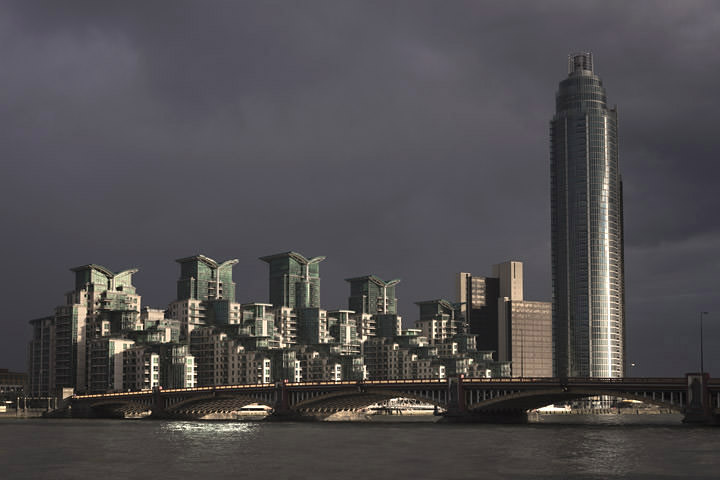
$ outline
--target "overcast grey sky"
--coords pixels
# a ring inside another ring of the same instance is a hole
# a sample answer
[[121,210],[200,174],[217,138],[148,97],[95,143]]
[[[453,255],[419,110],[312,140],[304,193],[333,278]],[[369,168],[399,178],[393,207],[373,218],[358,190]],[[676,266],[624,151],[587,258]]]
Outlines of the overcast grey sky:
[[591,50],[611,103],[619,105],[620,166],[624,177],[628,360],[638,365],[629,375],[679,375],[699,368],[699,312],[706,309],[706,368],[720,377],[720,303],[718,293],[720,222],[717,186],[720,148],[720,3],[696,1],[570,2],[393,1],[181,2],[11,1],[0,4],[0,202],[3,260],[0,366],[24,372],[29,319],[48,315],[74,285],[70,267],[96,262],[116,271],[139,266],[135,281],[145,305],[164,308],[174,297],[179,268],[174,259],[200,253],[219,260],[238,258],[235,274],[238,301],[267,301],[267,265],[256,258],[287,250],[328,257],[321,265],[323,306],[346,307],[348,288],[344,278],[373,273],[385,278],[403,278],[397,293],[406,326],[418,316],[414,301],[453,296],[455,271],[490,274],[492,264],[511,259],[525,261],[526,299],[550,301],[549,127],[557,84],[566,74],[566,55],[577,50]]

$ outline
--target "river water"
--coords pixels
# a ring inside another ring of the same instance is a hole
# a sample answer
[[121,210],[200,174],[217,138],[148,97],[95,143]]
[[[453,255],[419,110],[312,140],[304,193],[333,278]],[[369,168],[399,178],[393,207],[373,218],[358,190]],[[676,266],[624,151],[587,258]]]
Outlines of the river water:
[[585,416],[543,416],[538,423],[523,425],[447,424],[401,422],[349,423],[331,422],[297,423],[124,420],[84,420],[0,419],[0,479],[212,479],[216,478],[289,479],[411,479],[579,478],[583,479],[628,478],[650,479],[673,478],[720,478],[720,427],[691,427],[680,424],[678,416],[659,415],[583,417]]

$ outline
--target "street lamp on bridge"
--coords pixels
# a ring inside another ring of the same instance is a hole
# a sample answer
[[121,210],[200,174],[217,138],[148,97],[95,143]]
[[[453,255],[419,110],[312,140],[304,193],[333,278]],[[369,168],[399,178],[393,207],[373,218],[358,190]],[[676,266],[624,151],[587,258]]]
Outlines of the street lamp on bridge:
[[701,374],[704,379],[704,363],[703,340],[703,316],[709,314],[709,312],[702,311],[704,312],[700,312],[700,366]]

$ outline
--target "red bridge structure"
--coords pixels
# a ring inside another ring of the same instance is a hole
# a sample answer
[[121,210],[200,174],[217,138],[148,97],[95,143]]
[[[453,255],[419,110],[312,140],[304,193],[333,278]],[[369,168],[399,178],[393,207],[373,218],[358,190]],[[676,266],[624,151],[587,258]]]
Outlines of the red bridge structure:
[[72,417],[120,417],[150,413],[154,418],[197,419],[212,413],[235,412],[248,405],[260,404],[272,408],[269,420],[311,420],[322,419],[338,412],[357,411],[365,407],[394,398],[403,397],[434,405],[444,412],[443,422],[526,422],[529,410],[553,404],[595,396],[610,396],[641,401],[684,414],[684,423],[717,424],[720,419],[720,380],[710,379],[707,374],[687,374],[684,378],[475,378],[451,377],[447,379],[352,381],[230,385],[177,389],[159,389],[129,392],[71,396],[65,408]]

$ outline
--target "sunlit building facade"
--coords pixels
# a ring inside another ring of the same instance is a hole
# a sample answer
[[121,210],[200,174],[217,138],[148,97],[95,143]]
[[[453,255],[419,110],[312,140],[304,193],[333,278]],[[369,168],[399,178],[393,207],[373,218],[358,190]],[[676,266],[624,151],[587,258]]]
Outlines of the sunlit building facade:
[[71,269],[75,276],[75,289],[66,294],[66,303],[56,308],[53,315],[30,320],[33,332],[28,351],[29,370],[28,391],[35,396],[53,396],[71,389],[76,393],[103,393],[261,383],[382,379],[442,379],[449,375],[481,376],[509,376],[509,362],[493,361],[492,352],[477,350],[477,336],[466,332],[454,305],[445,300],[418,302],[421,311],[417,329],[404,329],[398,310],[395,288],[399,280],[384,281],[374,276],[352,277],[350,302],[356,304],[360,312],[349,309],[326,310],[320,306],[319,264],[325,257],[307,258],[292,251],[262,258],[270,265],[270,302],[236,303],[232,269],[238,260],[217,262],[201,254],[176,260],[181,265],[176,298],[167,309],[144,307],[131,279],[137,268],[115,273],[95,263]]
[[560,376],[619,377],[624,375],[624,338],[625,322],[624,299],[623,231],[622,184],[618,164],[617,111],[607,105],[606,93],[601,80],[594,72],[592,55],[588,52],[569,55],[568,77],[561,81],[556,96],[556,111],[551,123],[551,225],[552,253],[554,374]]
[[222,262],[218,262],[204,255],[196,255],[176,260],[181,266],[180,277],[177,282],[177,299],[169,305],[169,316],[181,323],[181,339],[188,340],[192,331],[200,326],[210,324],[240,324],[240,304],[235,301],[235,285],[232,275],[232,269],[239,260],[233,259]]
[[468,319],[469,333],[477,335],[477,351],[495,351],[497,360],[509,364],[513,377],[549,377],[553,376],[552,363],[552,326],[550,302],[530,301],[524,299],[523,263],[516,260],[510,260],[492,266],[492,277],[481,277],[463,272],[458,274],[458,298],[461,315]]

